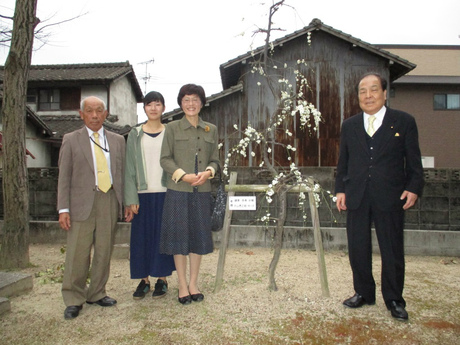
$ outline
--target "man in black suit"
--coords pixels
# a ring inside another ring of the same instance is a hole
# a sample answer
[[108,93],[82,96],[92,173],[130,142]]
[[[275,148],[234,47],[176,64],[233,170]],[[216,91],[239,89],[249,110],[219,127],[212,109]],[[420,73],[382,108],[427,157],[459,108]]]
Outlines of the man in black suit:
[[399,320],[408,320],[408,315],[405,309],[406,304],[403,295],[405,262],[404,257],[404,211],[414,205],[423,188],[423,171],[418,140],[418,133],[415,119],[407,113],[385,107],[387,81],[375,73],[369,73],[362,77],[358,86],[358,95],[361,112],[343,122],[335,188],[337,210],[347,210],[347,230],[349,257],[352,270],[355,295],[342,303],[349,308],[358,308],[366,304],[375,304],[375,283],[372,273],[371,223],[374,223],[380,250],[382,263],[381,289],[384,300],[393,317]]

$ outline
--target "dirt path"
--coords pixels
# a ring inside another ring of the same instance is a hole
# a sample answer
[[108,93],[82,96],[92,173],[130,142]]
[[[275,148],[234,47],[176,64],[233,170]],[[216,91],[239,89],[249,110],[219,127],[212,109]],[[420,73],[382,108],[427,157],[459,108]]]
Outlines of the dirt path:
[[[118,300],[117,306],[110,308],[85,305],[79,317],[70,321],[63,318],[64,306],[60,292],[61,284],[43,283],[51,274],[34,278],[34,289],[29,294],[11,299],[12,311],[0,317],[0,344],[238,344],[460,344],[460,260],[456,258],[406,256],[406,283],[405,292],[410,320],[406,323],[393,320],[386,309],[379,291],[376,305],[354,310],[343,308],[342,301],[353,293],[350,267],[346,253],[330,252],[325,254],[331,298],[322,298],[316,252],[301,250],[283,250],[277,270],[276,279],[279,290],[275,292],[268,291],[268,267],[272,257],[271,249],[251,248],[228,251],[222,291],[213,293],[218,256],[218,250],[203,258],[200,287],[205,296],[205,302],[182,306],[177,301],[177,279],[174,273],[169,280],[169,294],[159,301],[148,297],[140,301],[133,301],[132,294],[138,282],[129,279],[129,261],[113,259],[108,294]],[[31,261],[36,267],[21,271],[34,274],[49,269],[53,272],[65,260],[59,245],[32,245],[30,249]],[[380,276],[380,258],[377,254],[374,258],[374,272],[377,282]]]

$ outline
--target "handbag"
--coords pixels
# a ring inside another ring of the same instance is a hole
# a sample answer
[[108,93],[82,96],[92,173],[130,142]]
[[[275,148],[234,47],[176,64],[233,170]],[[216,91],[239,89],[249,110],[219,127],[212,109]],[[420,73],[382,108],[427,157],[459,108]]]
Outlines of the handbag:
[[226,210],[227,197],[227,193],[225,191],[225,185],[220,172],[219,172],[219,183],[217,188],[216,195],[213,199],[212,202],[211,227],[211,230],[215,232],[222,230],[224,222]]

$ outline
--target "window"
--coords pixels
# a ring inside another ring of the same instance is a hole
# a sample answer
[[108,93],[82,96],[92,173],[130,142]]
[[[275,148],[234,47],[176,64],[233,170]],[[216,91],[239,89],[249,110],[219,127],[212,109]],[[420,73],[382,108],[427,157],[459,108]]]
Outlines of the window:
[[43,89],[39,91],[39,110],[43,111],[44,110],[60,110],[60,93],[59,89]]
[[434,97],[434,109],[437,110],[460,110],[460,94],[435,94]]
[[37,99],[37,93],[36,89],[28,89],[27,92],[27,103],[33,103],[31,104],[36,105]]

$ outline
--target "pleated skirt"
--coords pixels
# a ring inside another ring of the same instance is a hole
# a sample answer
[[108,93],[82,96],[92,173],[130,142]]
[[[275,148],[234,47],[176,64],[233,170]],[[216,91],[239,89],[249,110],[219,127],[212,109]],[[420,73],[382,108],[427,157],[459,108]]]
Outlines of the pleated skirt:
[[174,260],[173,256],[159,253],[162,221],[163,207],[166,193],[139,193],[139,213],[134,216],[131,225],[130,260],[130,270],[132,279],[141,279],[149,276],[154,277],[165,277],[170,276],[175,269]]

